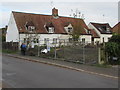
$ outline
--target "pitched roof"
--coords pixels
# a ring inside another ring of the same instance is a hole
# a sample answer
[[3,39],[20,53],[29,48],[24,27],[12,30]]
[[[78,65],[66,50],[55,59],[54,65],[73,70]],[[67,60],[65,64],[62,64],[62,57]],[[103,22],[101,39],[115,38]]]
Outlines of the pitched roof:
[[[112,34],[112,30],[110,29],[112,29],[108,23],[103,23],[105,24],[99,23],[93,23],[91,22],[92,25],[98,30],[100,30],[98,31],[102,34]],[[108,28],[108,29],[107,30],[107,28]]]
[[120,34],[120,22],[118,22],[112,29],[113,32]]
[[[34,25],[37,33],[48,33],[44,26],[45,26],[45,24],[54,26],[55,30],[55,34],[61,34],[59,33],[63,34],[67,34],[68,33],[64,30],[64,26],[65,28],[66,24],[71,23],[73,26],[79,22],[81,25],[83,27],[87,29],[88,29],[88,28],[84,21],[82,20],[84,19],[79,19],[75,18],[65,17],[59,16],[59,18],[55,19],[57,18],[55,18],[51,15],[50,15],[34,14],[30,13],[16,12],[12,11],[13,14],[16,22],[16,24],[20,33],[24,33],[28,31],[26,30],[25,26],[26,22],[32,22],[28,24],[33,25]],[[85,29],[84,31],[83,29],[82,34],[86,34]]]
[[89,28],[90,33],[91,31],[92,37],[96,38],[100,38],[99,35],[94,31],[96,30],[90,29]]

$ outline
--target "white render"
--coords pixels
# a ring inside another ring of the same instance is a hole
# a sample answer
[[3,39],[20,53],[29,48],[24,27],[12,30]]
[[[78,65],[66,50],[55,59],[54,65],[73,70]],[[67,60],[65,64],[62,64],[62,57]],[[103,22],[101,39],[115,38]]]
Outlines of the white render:
[[104,42],[108,42],[109,38],[113,37],[112,36],[112,34],[101,34],[100,38],[100,42],[104,43],[103,42],[103,38],[104,38]]
[[[103,41],[106,42],[108,42],[109,38],[113,37],[112,36],[112,34],[101,34],[99,30],[96,29],[98,28],[95,28],[90,22],[88,26],[90,29],[96,30],[94,31],[99,35],[100,39],[96,39],[99,40],[100,43],[103,43]],[[104,37],[104,41],[103,39]],[[94,42],[95,44],[95,41]]]
[[49,43],[52,48],[53,44],[53,39],[57,39],[57,44],[55,45],[59,46],[60,39],[61,40],[63,40],[63,43],[65,39],[65,42],[68,41],[69,37],[69,35],[63,34],[37,34],[37,36],[35,37],[34,38],[35,34],[29,34],[31,36],[28,36],[28,34],[24,34],[20,34],[20,44],[24,42],[24,38],[33,37],[32,39],[35,38],[37,38],[39,41],[39,43],[32,43],[34,47],[34,45],[39,45],[40,45],[40,46],[45,44],[45,41],[44,40],[48,38],[49,39]]
[[82,39],[85,38],[85,44],[90,44],[91,42],[91,40],[92,36],[90,35],[80,35],[80,40],[82,43]]
[[6,35],[6,42],[18,42],[19,40],[19,34],[16,24],[13,14],[12,13],[9,21],[8,26],[8,27]]
[[[52,48],[54,46],[53,41],[54,37],[55,38],[57,39],[57,43],[56,46],[60,46],[59,45],[61,41],[61,45],[67,45],[67,42],[70,40],[68,39],[72,37],[71,36],[66,34],[38,34],[37,37],[34,37],[39,39],[39,43],[33,43],[33,47],[35,45],[40,45],[40,46],[45,44],[45,40],[44,42],[45,38],[48,38],[49,39],[49,43]],[[82,41],[82,38],[85,38],[85,42],[86,44],[91,43],[91,37],[93,36],[89,35],[81,35],[80,37],[80,41]],[[20,44],[24,42],[24,38],[27,38],[27,34],[20,34]],[[31,34],[31,38],[33,36],[35,36],[35,34]]]
[[[63,28],[65,29],[67,33],[70,33],[73,31],[73,26],[70,24],[67,26]],[[68,32],[68,28],[71,28],[71,30],[72,31]]]
[[[39,43],[33,43],[32,41],[32,46],[34,47],[36,45],[44,45],[45,43],[45,39],[49,39],[49,44],[52,46],[54,46],[53,40],[56,39],[57,39],[57,44],[55,45],[59,46],[59,44],[64,45],[68,45],[69,38],[71,38],[71,35],[67,34],[56,34],[52,33],[44,34],[27,34],[19,33],[19,31],[15,21],[14,16],[12,13],[11,15],[8,26],[6,37],[6,42],[19,42],[19,44],[20,46],[23,42],[24,44],[24,39],[26,39],[30,37],[31,37],[31,41],[32,40],[35,38],[39,40]],[[86,43],[91,43],[91,35],[80,35],[80,40],[82,40],[82,38],[85,38],[85,43],[88,44]],[[73,27],[72,26],[70,23],[67,28],[69,27]]]
[[100,43],[100,38],[94,38],[94,45],[97,45],[95,44]]

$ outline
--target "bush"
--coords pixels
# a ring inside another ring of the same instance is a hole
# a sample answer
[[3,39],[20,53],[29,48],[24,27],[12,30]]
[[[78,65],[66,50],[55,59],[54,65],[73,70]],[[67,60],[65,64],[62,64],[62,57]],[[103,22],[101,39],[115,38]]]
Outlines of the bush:
[[[108,60],[110,64],[120,64],[120,35],[113,35],[109,41],[110,42],[106,43],[105,48],[106,53],[107,51],[108,56]],[[115,58],[116,58],[116,59],[115,60]]]

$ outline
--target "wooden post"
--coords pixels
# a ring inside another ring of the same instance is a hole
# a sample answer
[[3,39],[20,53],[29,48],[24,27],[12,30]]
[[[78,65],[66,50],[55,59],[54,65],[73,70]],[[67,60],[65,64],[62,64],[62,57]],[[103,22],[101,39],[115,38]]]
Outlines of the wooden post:
[[101,50],[99,46],[98,51],[98,64],[101,64]]

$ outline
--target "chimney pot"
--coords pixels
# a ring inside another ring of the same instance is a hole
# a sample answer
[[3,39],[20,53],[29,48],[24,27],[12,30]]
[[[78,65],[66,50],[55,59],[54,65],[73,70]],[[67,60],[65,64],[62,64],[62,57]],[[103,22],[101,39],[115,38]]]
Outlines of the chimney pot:
[[55,6],[52,10],[52,15],[54,16],[58,16],[58,9],[56,9]]

